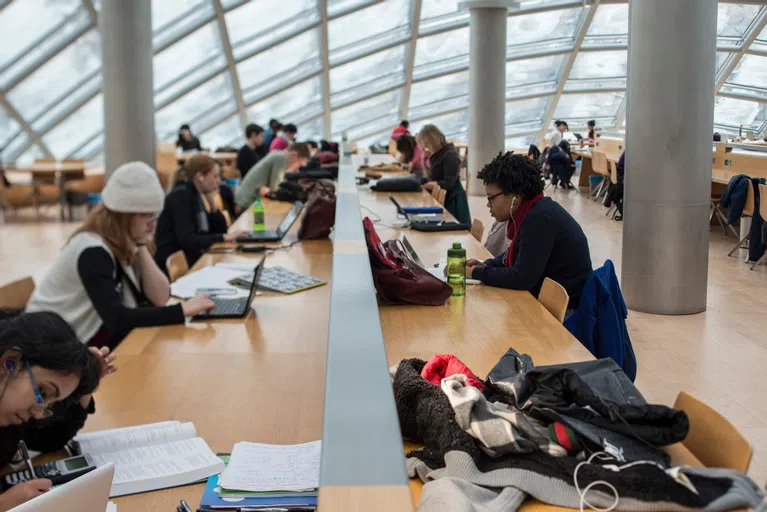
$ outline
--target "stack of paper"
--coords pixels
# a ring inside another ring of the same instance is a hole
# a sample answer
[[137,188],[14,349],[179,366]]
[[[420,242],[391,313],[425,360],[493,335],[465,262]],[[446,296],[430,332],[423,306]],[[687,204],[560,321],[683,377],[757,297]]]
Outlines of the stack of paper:
[[243,501],[240,505],[254,508],[266,506],[311,508],[316,506],[319,483],[321,440],[298,445],[272,445],[244,442],[236,444],[223,473],[210,479],[201,503],[217,509],[222,503]]
[[[229,282],[242,274],[242,269],[233,269],[218,265],[214,265],[186,274],[171,284],[171,295],[178,298],[184,299],[188,299],[197,294],[199,289],[226,289],[234,293],[231,295],[227,295],[226,298],[230,298],[247,297],[250,289],[246,290],[232,286]],[[253,272],[253,266],[249,270]]]

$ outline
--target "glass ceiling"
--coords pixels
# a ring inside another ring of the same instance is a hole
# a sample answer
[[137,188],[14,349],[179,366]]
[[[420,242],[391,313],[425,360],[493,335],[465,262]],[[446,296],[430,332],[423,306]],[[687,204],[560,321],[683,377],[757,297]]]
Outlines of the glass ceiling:
[[[384,141],[401,117],[409,118],[415,131],[428,122],[438,124],[449,138],[467,140],[469,91],[469,13],[457,10],[460,0],[152,0],[154,63],[155,127],[158,140],[173,141],[179,125],[189,123],[206,148],[242,144],[243,121],[265,124],[272,116],[299,126],[299,139],[339,138],[344,135],[361,144]],[[0,49],[0,148],[4,161],[26,161],[41,156],[103,158],[103,103],[101,73],[101,42],[96,25],[101,0],[0,0],[0,33],[7,35]],[[625,122],[628,28],[628,3],[616,0],[585,8],[583,0],[520,0],[521,10],[508,14],[505,127],[507,146],[527,145],[549,131],[554,119],[563,118],[578,130],[592,118],[606,129],[619,129]],[[714,130],[736,133],[740,127],[763,133],[767,127],[767,6],[720,0],[717,33],[717,92]],[[231,66],[226,56],[230,45],[234,61]]]

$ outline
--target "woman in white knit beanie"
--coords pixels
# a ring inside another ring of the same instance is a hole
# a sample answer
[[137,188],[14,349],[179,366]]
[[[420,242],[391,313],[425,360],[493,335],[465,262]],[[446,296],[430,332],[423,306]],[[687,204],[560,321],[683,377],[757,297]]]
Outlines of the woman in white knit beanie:
[[163,207],[164,194],[155,170],[142,162],[130,162],[117,168],[109,178],[102,194],[103,201],[89,215],[65,246],[43,280],[36,289],[27,307],[27,311],[52,311],[63,317],[73,328],[81,341],[93,346],[114,348],[133,328],[184,323],[185,318],[211,309],[215,306],[209,296],[196,296],[182,305],[166,306],[170,295],[169,280],[157,266],[152,255],[152,246],[157,216]]

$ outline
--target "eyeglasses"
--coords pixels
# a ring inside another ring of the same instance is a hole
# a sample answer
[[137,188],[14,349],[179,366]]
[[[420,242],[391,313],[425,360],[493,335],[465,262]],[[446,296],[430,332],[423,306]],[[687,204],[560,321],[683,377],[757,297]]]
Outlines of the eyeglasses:
[[491,196],[488,196],[487,199],[487,205],[490,206],[495,198],[499,196],[504,194],[502,191]]
[[31,408],[40,414],[38,415],[43,418],[48,418],[52,416],[53,412],[45,402],[45,400],[40,389],[37,385],[30,366],[29,362],[26,362],[26,369],[31,381],[32,387],[35,394],[36,405]]

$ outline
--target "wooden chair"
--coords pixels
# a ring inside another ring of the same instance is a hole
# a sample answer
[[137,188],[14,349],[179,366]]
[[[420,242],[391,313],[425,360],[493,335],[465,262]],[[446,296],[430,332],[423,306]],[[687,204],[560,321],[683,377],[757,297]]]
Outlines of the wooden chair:
[[179,250],[167,258],[166,262],[169,278],[171,283],[175,282],[179,278],[185,275],[189,271],[188,263],[183,251]]
[[[759,189],[761,201],[760,203],[759,214],[763,220],[763,221],[767,222],[767,204],[764,203],[767,201],[767,185],[759,184]],[[750,268],[752,270],[763,261],[764,261],[767,256],[767,251],[755,262],[754,262]]]
[[441,190],[442,190],[440,186],[435,183],[435,187],[432,190],[432,197],[437,200],[439,199],[439,195]]
[[[612,186],[616,186],[618,183],[617,166],[617,162],[610,160],[608,161],[610,172],[610,178]],[[618,212],[617,204],[613,203],[611,207],[606,214],[606,216],[610,216],[611,219],[614,219]]]
[[12,282],[0,287],[0,308],[5,309],[24,309],[35,289],[35,283],[32,277],[26,277],[19,280]]
[[[747,192],[746,199],[741,218],[744,217],[753,217],[755,208],[755,195],[752,183],[750,179],[747,182]],[[727,255],[731,256],[741,248],[747,248],[747,244],[750,237],[747,233],[746,236],[739,240],[737,244]]]
[[592,151],[592,168],[595,173],[603,176],[603,180],[597,189],[593,197],[594,201],[598,201],[603,193],[606,194],[610,188],[609,186],[611,173],[608,165],[608,161],[605,153],[601,151]]
[[440,189],[439,194],[437,199],[439,203],[443,206],[444,206],[446,198],[446,190],[444,189]]
[[753,451],[750,445],[743,436],[728,420],[715,410],[682,390],[677,397],[673,408],[682,410],[688,415],[690,426],[688,436],[681,444],[695,456],[705,467],[722,467],[744,472],[748,470]]
[[484,232],[484,225],[481,220],[475,218],[472,223],[471,232],[472,236],[474,236],[477,241],[481,243]]
[[173,152],[158,151],[156,155],[156,161],[158,176],[163,188],[167,189],[175,173],[179,166],[177,156],[174,150]]
[[545,278],[538,297],[538,301],[557,319],[560,323],[564,321],[569,301],[569,296],[566,290],[557,282],[549,278]]

